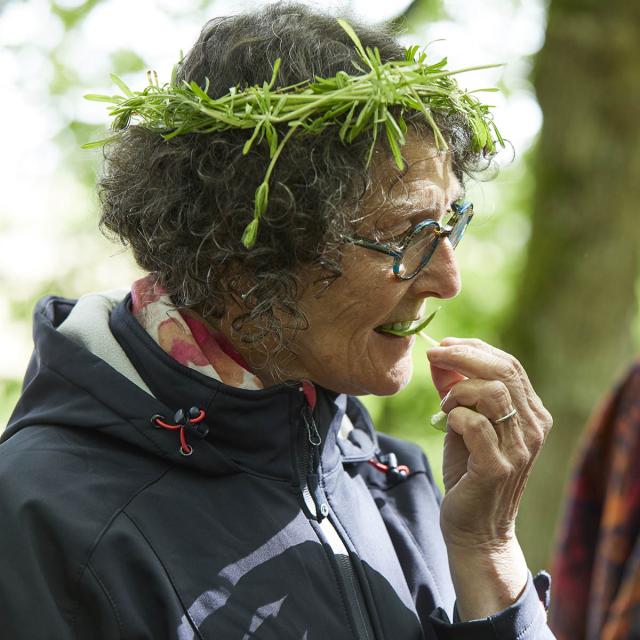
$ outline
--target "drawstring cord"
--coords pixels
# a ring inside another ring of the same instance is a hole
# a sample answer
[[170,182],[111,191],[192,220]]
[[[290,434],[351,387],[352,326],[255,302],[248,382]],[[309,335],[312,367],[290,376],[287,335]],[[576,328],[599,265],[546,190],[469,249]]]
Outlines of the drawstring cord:
[[[402,480],[409,476],[410,470],[408,466],[404,465],[398,465],[397,456],[392,452],[388,454],[383,454],[377,453],[375,457],[368,460],[368,463],[378,470],[397,480]],[[302,380],[302,385],[300,389],[304,394],[307,404],[308,409],[312,412],[315,407],[317,400],[317,392],[314,384],[307,380]],[[309,438],[312,445],[319,445],[321,440],[311,414],[311,421],[315,430],[315,440],[312,436],[312,431],[309,431]],[[305,419],[306,424],[309,430],[309,422]]]
[[186,430],[200,438],[206,437],[209,432],[209,427],[203,422],[206,416],[205,411],[196,407],[191,407],[186,415],[182,408],[176,412],[173,424],[168,422],[165,417],[159,414],[152,416],[151,420],[153,427],[179,431],[180,446],[179,451],[183,456],[190,456],[193,452],[193,447],[186,441]]
[[[151,422],[155,428],[162,428],[179,432],[180,446],[179,451],[182,456],[191,456],[194,448],[187,442],[186,433],[188,431],[200,438],[205,438],[209,432],[209,428],[204,421],[206,415],[205,411],[196,407],[191,407],[186,415],[182,408],[176,412],[173,423],[169,423],[164,416],[157,414],[151,417]],[[375,457],[368,460],[369,464],[379,471],[399,480],[405,479],[410,473],[409,467],[405,465],[398,465],[397,456],[394,452],[386,454],[377,453]],[[304,393],[308,408],[313,411],[317,400],[315,386],[311,383],[303,379],[301,389]],[[320,442],[312,442],[312,444],[320,444]]]
[[397,457],[394,452],[387,454],[377,454],[376,457],[369,459],[368,463],[378,470],[395,478],[396,479],[404,479],[409,476],[410,470],[408,466],[404,465],[398,465]]

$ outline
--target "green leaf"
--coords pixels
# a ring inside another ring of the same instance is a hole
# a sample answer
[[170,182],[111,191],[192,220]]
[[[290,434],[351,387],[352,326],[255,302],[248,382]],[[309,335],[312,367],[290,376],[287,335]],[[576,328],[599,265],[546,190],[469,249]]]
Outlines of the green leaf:
[[487,143],[488,133],[486,127],[482,121],[483,120],[478,120],[477,116],[472,115],[468,121],[473,133],[473,143],[474,149],[479,151],[483,149]]
[[248,154],[253,143],[256,139],[260,132],[264,121],[260,121],[256,126],[251,137],[247,140],[243,146],[243,156]]
[[101,140],[85,143],[81,145],[82,150],[83,149],[92,149],[101,147],[105,145],[109,140],[109,138]]
[[356,120],[356,121],[349,134],[348,141],[350,142],[368,125],[375,107],[375,102],[373,98],[370,98],[361,110]]
[[353,118],[354,113],[357,106],[357,102],[354,102],[349,111],[339,131],[339,136],[341,141],[344,142],[348,132],[349,127]]
[[503,148],[505,147],[505,143],[503,138],[498,128],[494,122],[492,122],[491,125],[494,132],[499,143]]
[[255,218],[247,225],[244,231],[241,239],[242,243],[247,249],[251,249],[255,244],[257,237],[259,225],[259,220]]
[[[391,123],[390,119],[385,119],[385,127],[388,141],[395,163],[399,170],[403,170],[405,165],[401,154],[399,140],[397,136],[397,132]],[[392,114],[388,114],[389,117]]]
[[403,136],[406,134],[407,130],[407,125],[403,115],[400,115],[398,119],[398,124],[403,135]]
[[270,159],[274,156],[278,147],[278,142],[277,131],[269,121],[265,121],[264,128],[265,135],[269,146]]
[[128,110],[123,112],[114,119],[112,126],[113,129],[117,131],[126,129],[130,123],[131,117],[131,112]]
[[337,20],[339,24],[347,34],[354,43],[357,51],[363,60],[368,63],[369,61],[362,44],[358,36],[351,26],[344,19],[338,18]]
[[368,167],[372,161],[373,155],[376,145],[378,133],[378,124],[379,120],[378,115],[378,108],[375,111],[375,116],[373,121],[372,134],[372,139],[367,155],[365,159],[365,165]]
[[420,48],[419,45],[415,45],[408,47],[405,49],[404,56],[405,61],[414,62],[415,58],[416,55]]
[[103,102],[115,104],[119,103],[122,99],[121,96],[109,96],[97,94],[86,94],[82,97],[87,100],[99,102]]
[[[394,131],[396,139],[398,140],[399,144],[403,145],[405,144],[405,140],[403,131],[401,127],[395,119],[391,112],[385,109],[385,121],[391,128]],[[406,129],[406,123],[405,125],[405,131]]]
[[207,94],[195,81],[190,81],[189,86],[195,95],[199,98],[203,100],[209,100],[209,96]]
[[135,96],[123,80],[113,73],[110,74],[111,79],[120,89],[126,96],[130,98]]
[[338,88],[344,88],[348,86],[351,82],[351,78],[347,73],[343,71],[339,71],[335,76],[336,84]]
[[281,58],[277,58],[274,63],[273,68],[272,76],[271,80],[268,85],[268,89],[272,89],[275,85],[277,79],[278,73],[281,63]]
[[262,182],[256,191],[255,196],[254,214],[257,219],[266,211],[268,203],[269,187],[268,182]]

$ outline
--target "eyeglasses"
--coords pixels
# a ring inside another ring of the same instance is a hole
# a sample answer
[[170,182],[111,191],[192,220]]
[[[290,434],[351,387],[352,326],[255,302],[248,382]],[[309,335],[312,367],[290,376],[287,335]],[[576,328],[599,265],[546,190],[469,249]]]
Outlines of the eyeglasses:
[[436,249],[441,238],[449,238],[452,248],[456,248],[473,216],[473,204],[469,202],[459,202],[452,205],[452,214],[444,226],[433,220],[425,220],[412,227],[398,246],[387,243],[381,243],[358,237],[345,238],[346,241],[393,257],[393,273],[402,280],[409,280],[413,278],[426,266]]

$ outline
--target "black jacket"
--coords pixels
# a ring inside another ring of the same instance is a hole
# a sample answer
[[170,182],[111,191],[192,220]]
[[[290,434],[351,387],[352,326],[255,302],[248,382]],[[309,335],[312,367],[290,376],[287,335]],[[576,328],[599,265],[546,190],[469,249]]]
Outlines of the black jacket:
[[[26,375],[24,391],[0,444],[0,637],[7,640],[198,639],[312,640],[456,638],[529,640],[551,637],[539,598],[548,586],[545,575],[531,580],[519,603],[489,620],[449,625],[455,598],[448,571],[446,551],[438,526],[440,497],[424,455],[417,446],[377,433],[361,403],[357,399],[291,383],[257,391],[231,388],[178,364],[159,348],[130,314],[127,297],[120,303],[105,295],[93,295],[76,302],[58,298],[43,299],[35,310],[35,350]],[[396,465],[407,465],[411,473],[404,479]]]

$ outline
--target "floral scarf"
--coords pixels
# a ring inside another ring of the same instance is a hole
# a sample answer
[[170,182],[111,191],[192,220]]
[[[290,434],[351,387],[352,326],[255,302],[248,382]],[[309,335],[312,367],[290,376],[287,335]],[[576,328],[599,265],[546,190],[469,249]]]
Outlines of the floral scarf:
[[142,326],[162,349],[183,366],[193,369],[207,376],[212,377],[227,385],[244,389],[262,389],[263,385],[259,378],[250,372],[247,364],[224,336],[209,325],[196,313],[188,309],[176,309],[165,291],[156,281],[152,274],[134,282],[132,286],[132,313]]

